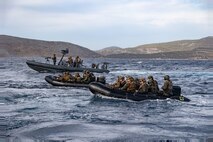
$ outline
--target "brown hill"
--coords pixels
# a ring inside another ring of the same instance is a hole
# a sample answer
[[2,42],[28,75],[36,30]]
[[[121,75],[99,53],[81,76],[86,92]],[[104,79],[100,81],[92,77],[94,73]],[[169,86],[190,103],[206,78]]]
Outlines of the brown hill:
[[74,44],[66,42],[57,41],[46,41],[30,39],[16,37],[4,35],[0,35],[0,57],[6,57],[11,56],[15,57],[32,56],[50,56],[54,53],[56,53],[59,57],[60,55],[60,50],[68,48],[69,50],[69,55],[76,56],[78,55],[82,57],[99,57],[101,56],[97,53],[81,46]]
[[107,47],[103,49],[96,51],[97,53],[102,55],[104,56],[116,54],[120,53],[118,54],[125,53],[126,53],[125,49],[115,46],[110,46],[112,47]]
[[183,40],[170,42],[162,43],[150,44],[142,45],[132,48],[119,48],[119,50],[111,48],[108,48],[97,51],[100,54],[109,57],[123,57],[121,58],[129,57],[133,58],[136,57],[155,58],[205,58],[203,59],[209,58],[213,59],[213,37],[207,37],[197,40]]

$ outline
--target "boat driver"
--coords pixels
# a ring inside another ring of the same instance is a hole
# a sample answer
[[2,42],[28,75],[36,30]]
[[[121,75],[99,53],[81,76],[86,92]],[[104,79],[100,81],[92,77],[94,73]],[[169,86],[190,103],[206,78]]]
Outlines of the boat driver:
[[172,81],[171,81],[169,76],[167,75],[165,75],[164,78],[164,83],[162,87],[161,87],[163,91],[163,95],[167,96],[172,95],[173,84]]

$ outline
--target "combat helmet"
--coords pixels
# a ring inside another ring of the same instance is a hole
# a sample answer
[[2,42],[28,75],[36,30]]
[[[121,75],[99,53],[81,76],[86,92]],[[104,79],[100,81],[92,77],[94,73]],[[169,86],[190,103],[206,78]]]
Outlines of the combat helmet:
[[171,78],[167,75],[165,75],[164,78],[164,80],[169,80]]
[[149,75],[151,76],[148,76],[148,79],[152,79],[153,81],[153,76]]

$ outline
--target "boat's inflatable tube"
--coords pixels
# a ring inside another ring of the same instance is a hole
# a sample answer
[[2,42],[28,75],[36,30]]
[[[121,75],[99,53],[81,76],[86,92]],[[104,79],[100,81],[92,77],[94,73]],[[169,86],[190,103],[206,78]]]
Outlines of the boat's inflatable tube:
[[150,100],[161,99],[168,99],[166,98],[175,99],[181,101],[187,102],[191,101],[189,99],[183,96],[181,96],[181,88],[178,86],[174,86],[173,89],[173,95],[171,96],[166,96],[154,94],[144,94],[134,93],[129,93],[125,91],[117,89],[113,89],[104,84],[102,84],[97,82],[93,82],[89,84],[89,88],[90,90],[93,94],[97,94],[109,97],[124,99],[126,99],[136,101]]

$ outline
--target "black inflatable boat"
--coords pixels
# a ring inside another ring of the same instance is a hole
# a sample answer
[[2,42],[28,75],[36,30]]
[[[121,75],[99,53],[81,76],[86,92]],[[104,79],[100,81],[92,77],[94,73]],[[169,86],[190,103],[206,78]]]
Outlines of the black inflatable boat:
[[89,84],[77,83],[65,82],[57,81],[55,76],[46,76],[45,79],[48,83],[54,86],[58,86],[71,87],[84,87],[88,88],[89,86]]
[[168,98],[177,100],[187,102],[188,102],[190,101],[191,100],[183,96],[181,96],[181,88],[178,86],[173,86],[173,95],[171,96],[166,96],[154,94],[150,94],[128,93],[125,91],[117,89],[112,89],[106,85],[97,82],[93,82],[89,84],[89,88],[92,93],[95,94],[110,97],[116,98],[125,99],[136,101],[150,100],[161,99],[166,99]]
[[[67,82],[63,82],[56,80],[56,76],[48,75],[50,76],[46,76],[45,79],[45,81],[54,86],[58,86],[71,87],[84,87],[88,88],[89,87],[89,83],[77,83]],[[103,84],[105,84],[105,77],[101,76],[99,77],[97,77],[95,81],[100,83],[101,82]]]

